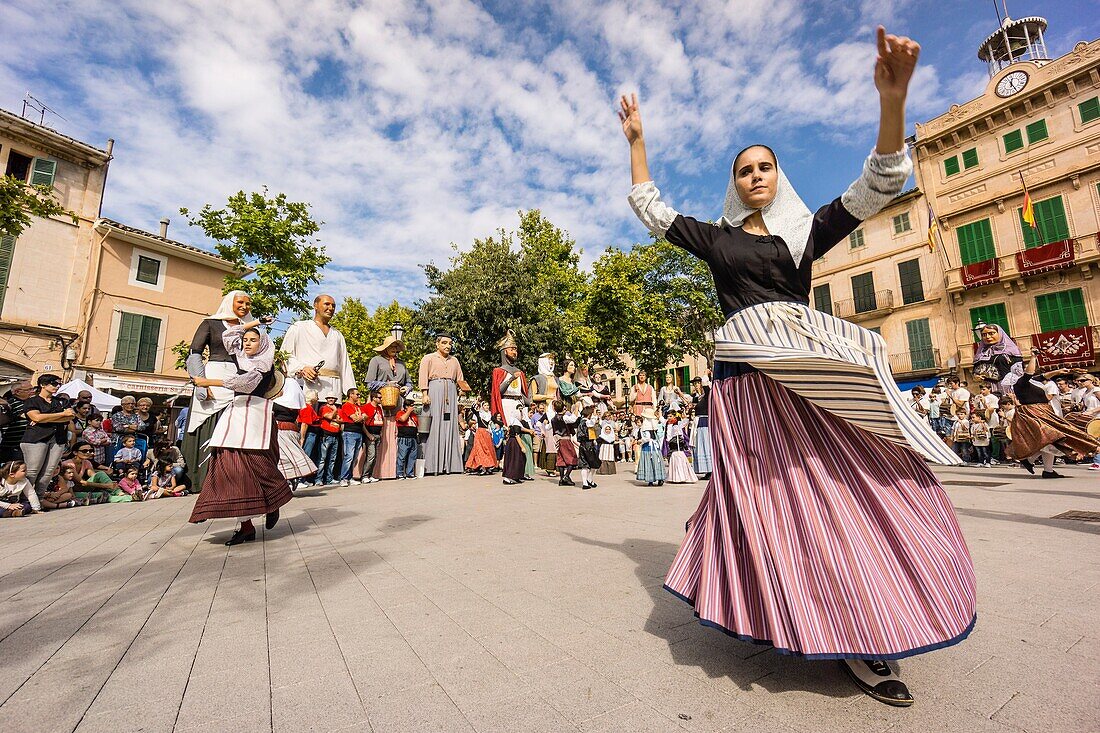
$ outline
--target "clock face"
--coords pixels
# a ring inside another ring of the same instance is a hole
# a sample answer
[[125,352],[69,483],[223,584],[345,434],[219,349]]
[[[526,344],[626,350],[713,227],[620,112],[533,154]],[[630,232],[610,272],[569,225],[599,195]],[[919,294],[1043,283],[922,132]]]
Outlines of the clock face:
[[1005,75],[998,83],[995,90],[997,95],[1003,97],[1009,97],[1023,90],[1027,83],[1029,78],[1026,72],[1019,70]]

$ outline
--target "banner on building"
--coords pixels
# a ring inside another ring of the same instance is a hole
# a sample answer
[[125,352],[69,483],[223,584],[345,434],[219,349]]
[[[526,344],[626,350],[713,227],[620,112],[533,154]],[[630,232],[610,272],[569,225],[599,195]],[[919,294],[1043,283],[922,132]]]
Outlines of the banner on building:
[[1024,250],[1016,253],[1017,266],[1022,275],[1033,275],[1073,266],[1074,260],[1073,239],[1067,239]]
[[1032,335],[1032,347],[1041,349],[1038,358],[1039,365],[1043,370],[1076,367],[1091,367],[1096,360],[1091,327],[1085,326]]

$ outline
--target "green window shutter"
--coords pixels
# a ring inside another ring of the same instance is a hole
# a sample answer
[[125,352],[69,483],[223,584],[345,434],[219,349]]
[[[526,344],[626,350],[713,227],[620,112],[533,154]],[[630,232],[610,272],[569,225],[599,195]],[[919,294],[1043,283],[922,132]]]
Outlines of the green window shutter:
[[923,286],[921,275],[919,259],[913,259],[908,261],[902,262],[898,265],[903,304],[920,302],[924,300]]
[[855,229],[849,236],[850,249],[856,249],[864,246],[864,233],[862,229]]
[[1096,119],[1100,118],[1100,97],[1094,97],[1083,102],[1078,105],[1080,115],[1082,123],[1090,122]]
[[996,257],[996,250],[993,240],[990,220],[987,218],[956,228],[962,264],[967,265],[988,260]]
[[119,326],[114,363],[114,368],[124,370],[135,370],[137,366],[139,345],[142,321],[142,316],[134,314],[122,312],[120,316]]
[[56,161],[49,160],[44,158],[34,158],[30,182],[33,185],[38,185],[53,186],[57,165]]
[[1005,302],[970,308],[971,324],[972,329],[976,327],[979,322],[987,324],[995,324],[1000,326],[1006,333],[1010,333]]
[[1022,132],[1019,130],[1015,130],[1004,135],[1003,138],[1005,153],[1011,153],[1024,147]]
[[[1023,207],[1018,210],[1018,215],[1025,246],[1025,250],[1040,246],[1044,243],[1040,235],[1040,232],[1023,220]],[[1038,216],[1037,207],[1033,202],[1033,206],[1036,210],[1036,222],[1041,226]]]
[[831,289],[829,284],[824,284],[813,287],[814,303],[814,308],[820,312],[832,315],[833,313]]
[[1027,139],[1029,144],[1036,143],[1049,137],[1045,120],[1039,120],[1026,126]]
[[893,217],[892,220],[895,235],[911,230],[911,226],[908,212],[904,212]]
[[1056,196],[1040,202],[1035,205],[1036,219],[1042,234],[1047,243],[1061,241],[1070,238],[1067,218],[1062,197]]
[[1040,331],[1044,333],[1051,331],[1088,326],[1088,319],[1082,290],[1078,288],[1035,297],[1040,326]]
[[15,238],[11,236],[0,237],[0,313],[2,313],[15,246]]
[[978,166],[978,154],[976,148],[971,148],[971,149],[964,151],[962,155],[962,161],[964,169],[969,169]]
[[873,311],[877,309],[876,297],[874,288],[873,273],[868,272],[855,276],[851,278],[854,302],[854,310],[858,313]]
[[919,319],[906,322],[906,327],[911,366],[912,370],[935,369],[935,361],[928,319]]
[[959,161],[957,156],[953,156],[944,160],[944,165],[945,173],[948,177],[954,175],[960,172],[960,168]]
[[146,316],[142,318],[135,371],[154,372],[156,368],[156,360],[158,353],[161,320]]

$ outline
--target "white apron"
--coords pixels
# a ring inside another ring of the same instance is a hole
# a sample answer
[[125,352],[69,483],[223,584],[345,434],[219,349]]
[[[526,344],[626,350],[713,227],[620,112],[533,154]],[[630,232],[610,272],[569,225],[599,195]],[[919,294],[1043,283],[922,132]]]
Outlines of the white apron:
[[259,396],[249,395],[237,395],[219,418],[209,444],[210,448],[227,448],[243,450],[265,450],[270,448],[271,432],[274,422],[272,401]]
[[[189,410],[187,433],[193,433],[206,422],[209,418],[225,408],[233,401],[235,394],[232,390],[221,387],[206,387],[207,399],[200,400],[193,395]],[[223,379],[234,376],[238,373],[237,365],[233,362],[210,361],[205,364],[204,372],[206,377],[212,379]],[[195,396],[204,390],[201,388],[195,388]]]

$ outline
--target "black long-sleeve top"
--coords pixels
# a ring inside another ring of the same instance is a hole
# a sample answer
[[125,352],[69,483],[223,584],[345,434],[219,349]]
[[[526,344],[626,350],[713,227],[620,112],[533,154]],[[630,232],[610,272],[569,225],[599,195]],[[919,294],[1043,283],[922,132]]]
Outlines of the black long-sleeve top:
[[784,239],[775,235],[758,236],[747,233],[740,227],[703,222],[678,214],[665,235],[668,241],[686,250],[706,262],[713,276],[720,305],[726,318],[742,309],[765,302],[785,301],[809,304],[813,261],[817,260],[858,227],[861,221],[847,211],[839,197],[818,210],[814,216],[805,252],[797,268]]
[[226,324],[223,320],[208,318],[201,322],[193,338],[189,353],[201,355],[205,348],[209,350],[208,361],[223,362],[233,362],[234,358],[226,349],[223,342],[223,334],[226,329]]

